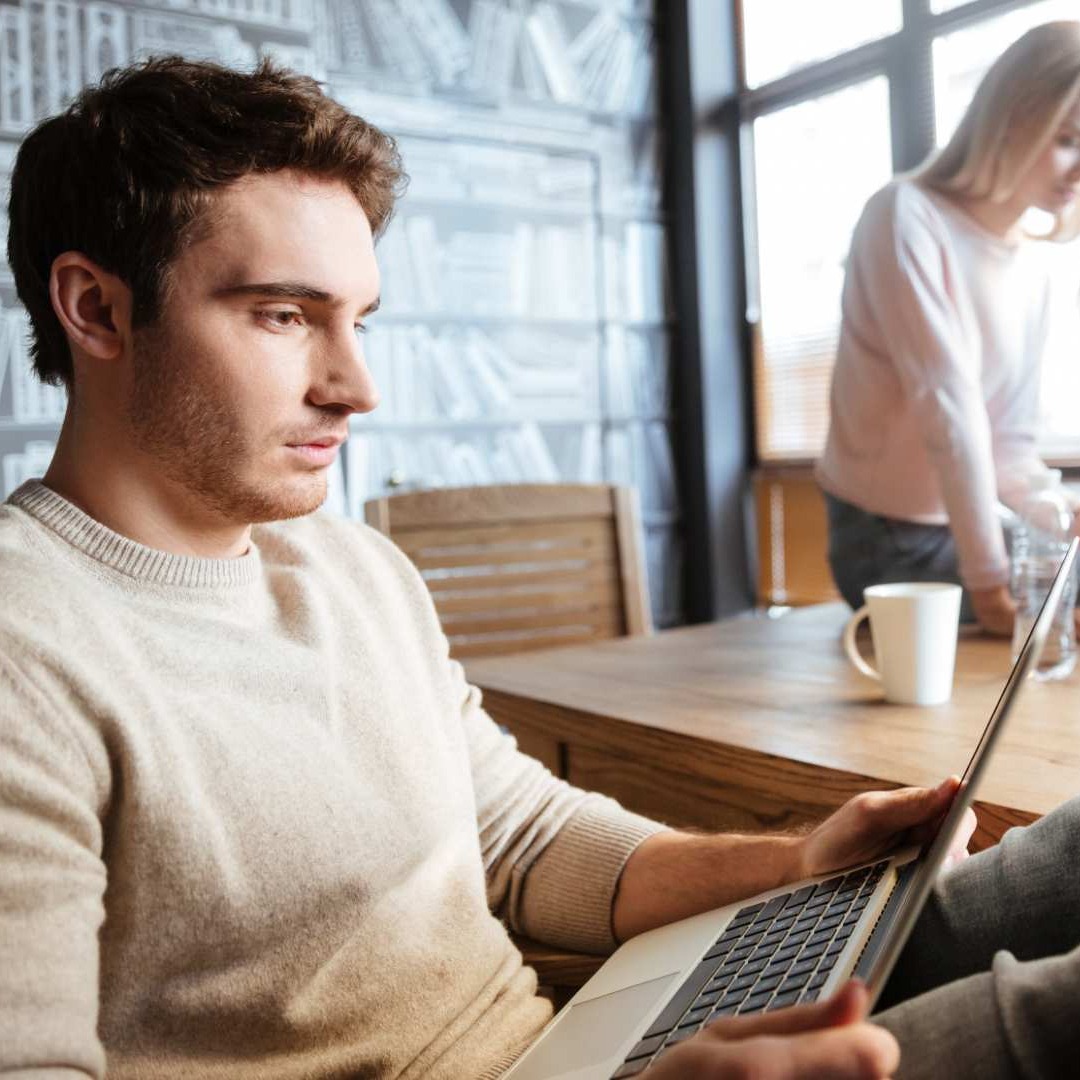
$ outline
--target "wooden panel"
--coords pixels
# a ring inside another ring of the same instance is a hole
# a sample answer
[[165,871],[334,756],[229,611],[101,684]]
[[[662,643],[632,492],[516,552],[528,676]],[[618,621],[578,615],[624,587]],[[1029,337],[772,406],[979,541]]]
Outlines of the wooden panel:
[[583,789],[597,791],[615,798],[627,808],[675,827],[730,831],[754,832],[790,829],[818,820],[844,799],[823,800],[813,797],[806,801],[779,797],[768,789],[741,784],[734,771],[726,778],[719,776],[707,780],[695,775],[658,767],[650,763],[580,745],[570,745],[567,749],[567,780]]
[[588,606],[567,606],[551,611],[529,611],[519,614],[511,614],[498,605],[485,612],[446,614],[440,613],[444,631],[452,637],[463,637],[500,631],[529,630],[546,630],[566,626],[595,627],[603,637],[616,636],[609,631],[621,632],[622,616],[620,609],[608,603]]
[[[522,954],[524,962],[535,970],[541,987],[555,987],[576,988],[582,986],[605,963],[606,957],[567,951],[543,944],[521,936],[513,935],[514,943]],[[567,994],[555,997],[556,1008],[560,1008],[571,994]]]
[[582,569],[552,569],[542,566],[512,573],[500,572],[498,576],[485,576],[445,578],[430,578],[425,580],[433,596],[442,596],[448,592],[459,594],[467,593],[473,594],[483,588],[495,588],[500,586],[507,591],[520,586],[529,587],[543,586],[547,582],[558,584],[594,584],[605,585],[616,580],[614,567],[610,565],[591,564]]
[[626,632],[631,635],[652,633],[653,626],[644,560],[640,537],[640,516],[636,489],[630,488],[614,488],[614,494],[621,588],[625,611]]
[[470,638],[457,638],[450,635],[451,653],[455,658],[490,656],[501,656],[513,653],[555,648],[613,638],[622,635],[621,621],[608,625],[595,624],[588,626],[577,626],[573,625],[543,630],[519,630],[497,631],[484,635],[475,635]]
[[515,484],[461,488],[447,488],[396,495],[390,498],[389,532],[394,535],[398,529],[430,525],[439,526],[449,521],[472,523],[537,520],[559,518],[610,516],[612,512],[611,490],[603,485],[545,484]]
[[577,609],[584,610],[608,605],[612,592],[583,578],[551,586],[546,583],[509,590],[497,587],[481,587],[474,590],[460,589],[430,590],[440,614],[444,619],[453,614],[488,611],[495,603],[507,614],[560,609]]
[[809,467],[763,468],[755,473],[753,482],[757,528],[757,551],[759,572],[758,599],[763,604],[805,605],[837,599],[838,595],[827,560],[828,532],[824,499]]
[[512,725],[505,725],[516,740],[519,750],[538,760],[554,775],[565,779],[566,765],[566,754],[565,745],[558,740],[529,728],[516,727]]
[[613,551],[615,543],[611,516],[573,519],[555,518],[546,521],[506,522],[497,525],[466,523],[454,526],[398,529],[393,533],[394,543],[412,555],[430,557],[478,548],[488,550],[494,555],[503,550],[512,552],[524,546],[549,547],[553,549],[589,549],[596,544],[606,551]]

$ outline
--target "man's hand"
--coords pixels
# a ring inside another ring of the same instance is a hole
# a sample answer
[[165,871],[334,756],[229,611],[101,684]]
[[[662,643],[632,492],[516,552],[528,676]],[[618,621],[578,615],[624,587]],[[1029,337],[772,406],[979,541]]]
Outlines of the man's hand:
[[740,1080],[751,1077],[755,1080],[883,1080],[894,1072],[899,1062],[899,1048],[890,1033],[864,1021],[868,996],[860,983],[849,983],[830,1001],[755,1016],[724,1018],[710,1025],[695,1036],[665,1053],[655,1064],[640,1074],[641,1080]]
[[1016,610],[1016,606],[1007,586],[1001,585],[979,590],[969,590],[973,612],[981,628],[988,633],[998,636],[1011,636]]
[[[906,843],[919,844],[932,834],[956,792],[959,782],[954,776],[935,789],[907,788],[889,792],[871,792],[854,797],[807,835],[701,835],[672,831],[658,833],[641,842],[627,861],[617,887],[612,918],[616,940],[622,942],[647,930],[799,880],[873,860]],[[951,859],[962,858],[976,821],[970,811],[954,843]]]
[[[870,861],[906,844],[922,844],[931,836],[949,807],[961,781],[954,775],[935,788],[904,788],[887,792],[867,792],[852,798],[805,837],[801,849],[797,878],[810,877]],[[976,825],[975,814],[969,808],[950,850],[949,864],[967,855],[967,844]]]

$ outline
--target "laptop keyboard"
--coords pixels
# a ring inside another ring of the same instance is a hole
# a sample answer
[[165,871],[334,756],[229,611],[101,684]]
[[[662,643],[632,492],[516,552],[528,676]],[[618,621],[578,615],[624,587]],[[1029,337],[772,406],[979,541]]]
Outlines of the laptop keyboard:
[[816,999],[889,864],[887,860],[741,908],[617,1070],[611,1080],[636,1076],[670,1046],[688,1039],[708,1023],[723,1016],[762,1012]]

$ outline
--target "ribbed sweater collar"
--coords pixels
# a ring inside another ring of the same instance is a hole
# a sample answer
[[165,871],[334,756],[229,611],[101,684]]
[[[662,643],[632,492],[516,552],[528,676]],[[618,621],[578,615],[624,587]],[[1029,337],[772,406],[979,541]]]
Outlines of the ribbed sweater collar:
[[246,584],[256,579],[261,571],[261,559],[254,543],[245,555],[229,559],[214,559],[172,554],[140,544],[113,531],[37,480],[31,480],[19,487],[8,499],[8,503],[22,510],[89,558],[129,577],[151,584],[196,587]]

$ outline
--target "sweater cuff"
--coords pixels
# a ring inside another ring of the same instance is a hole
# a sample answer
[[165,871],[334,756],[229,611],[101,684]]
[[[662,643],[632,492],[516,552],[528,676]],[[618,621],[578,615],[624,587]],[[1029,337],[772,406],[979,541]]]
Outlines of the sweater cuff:
[[609,954],[617,945],[612,926],[613,905],[617,887],[625,862],[642,841],[668,827],[624,809],[616,801],[602,796],[590,796],[567,822],[529,870],[522,897],[522,920],[526,934],[552,945],[592,953]]

